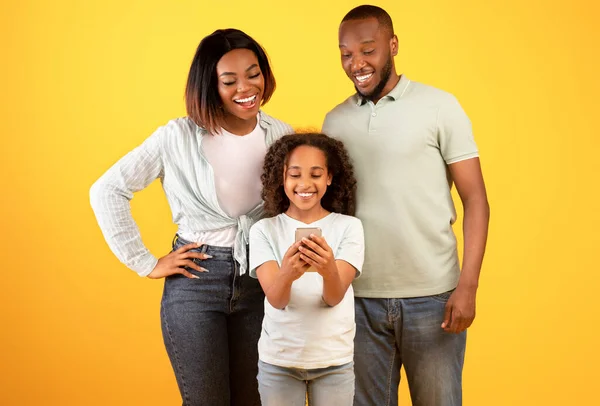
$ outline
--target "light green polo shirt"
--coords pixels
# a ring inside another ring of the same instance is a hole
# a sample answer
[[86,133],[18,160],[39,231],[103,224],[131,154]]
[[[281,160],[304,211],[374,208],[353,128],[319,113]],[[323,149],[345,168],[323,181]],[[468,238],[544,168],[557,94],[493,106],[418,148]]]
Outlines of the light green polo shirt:
[[344,142],[352,159],[358,184],[356,216],[362,221],[365,233],[365,259],[362,276],[354,282],[355,297],[396,298],[426,296],[442,293],[456,287],[460,271],[455,236],[452,229],[456,214],[450,191],[452,184],[447,165],[479,156],[473,136],[470,122],[454,95],[423,84],[411,81],[403,75],[395,88],[375,105],[355,94],[328,113],[323,124],[323,132]]

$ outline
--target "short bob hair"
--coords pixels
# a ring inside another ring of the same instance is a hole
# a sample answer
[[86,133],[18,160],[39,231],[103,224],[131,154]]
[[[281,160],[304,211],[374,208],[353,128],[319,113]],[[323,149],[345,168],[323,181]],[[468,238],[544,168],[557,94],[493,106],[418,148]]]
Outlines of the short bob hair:
[[225,113],[222,107],[223,103],[218,92],[218,83],[216,71],[216,67],[220,59],[228,52],[237,49],[249,49],[256,55],[265,83],[262,105],[268,102],[276,87],[276,82],[268,61],[268,57],[264,50],[253,38],[238,29],[220,29],[204,38],[200,43],[197,49],[190,68],[185,94],[187,114],[198,126],[202,127],[212,134],[217,133],[224,123]]

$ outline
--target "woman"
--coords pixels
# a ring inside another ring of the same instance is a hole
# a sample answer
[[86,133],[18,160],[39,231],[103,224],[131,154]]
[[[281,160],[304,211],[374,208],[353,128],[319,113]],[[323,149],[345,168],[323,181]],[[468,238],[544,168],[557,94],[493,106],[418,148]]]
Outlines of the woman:
[[[258,282],[248,275],[247,243],[250,226],[263,216],[260,176],[266,150],[276,139],[292,131],[290,126],[263,113],[260,109],[274,93],[275,81],[266,54],[259,44],[246,34],[233,28],[217,31],[201,40],[190,68],[186,90],[187,117],[173,120],[161,127],[143,143],[120,160],[91,187],[91,202],[99,224],[111,249],[122,262],[140,275],[154,279],[165,278],[161,310],[163,338],[176,376],[184,405],[261,405],[257,388],[257,343],[261,329],[264,295]],[[131,215],[129,203],[134,193],[144,188],[157,178],[161,179],[178,230],[171,253],[157,260],[144,245],[138,229]]]

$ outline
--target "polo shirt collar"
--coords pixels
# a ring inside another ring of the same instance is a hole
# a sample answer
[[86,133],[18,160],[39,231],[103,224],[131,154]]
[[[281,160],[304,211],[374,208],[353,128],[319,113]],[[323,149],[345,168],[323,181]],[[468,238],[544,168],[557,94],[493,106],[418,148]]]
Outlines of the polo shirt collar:
[[[402,97],[410,82],[406,75],[402,74],[396,86],[386,95],[381,98],[389,98],[395,101]],[[356,93],[356,103],[358,107],[368,102],[369,100],[363,97],[358,93]]]

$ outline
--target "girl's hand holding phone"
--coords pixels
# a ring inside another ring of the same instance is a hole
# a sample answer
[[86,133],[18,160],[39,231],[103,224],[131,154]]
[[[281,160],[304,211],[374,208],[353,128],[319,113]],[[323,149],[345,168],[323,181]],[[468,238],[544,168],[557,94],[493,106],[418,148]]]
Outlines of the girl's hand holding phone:
[[324,279],[332,275],[337,275],[338,271],[333,252],[323,237],[312,235],[308,238],[304,237],[301,241],[302,245],[299,246],[300,259],[316,270]]
[[290,281],[294,281],[301,277],[306,271],[310,267],[305,261],[301,259],[301,253],[299,252],[299,248],[302,242],[296,242],[289,248],[283,258],[281,267],[280,268],[280,272],[285,276],[289,277]]

